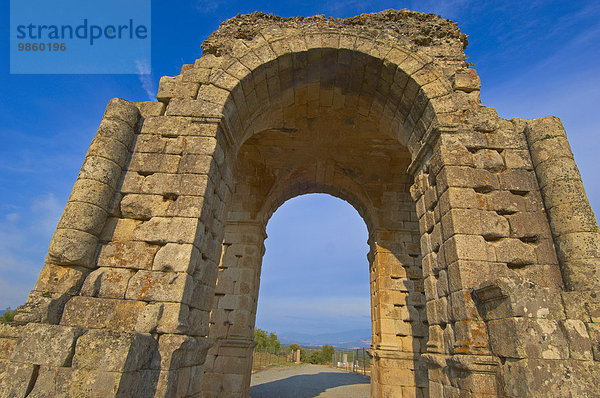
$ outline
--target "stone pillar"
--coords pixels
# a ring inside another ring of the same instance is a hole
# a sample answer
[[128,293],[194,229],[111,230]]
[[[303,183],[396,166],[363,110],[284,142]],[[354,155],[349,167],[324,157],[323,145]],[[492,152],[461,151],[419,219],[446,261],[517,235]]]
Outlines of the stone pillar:
[[439,138],[433,141],[431,160],[415,176],[412,193],[415,200],[422,234],[421,241],[429,338],[425,358],[429,367],[429,387],[431,396],[446,395],[476,394],[483,396],[495,396],[502,393],[498,383],[500,362],[490,349],[487,324],[479,312],[472,295],[472,289],[480,283],[504,275],[521,275],[543,286],[551,286],[556,290],[562,285],[556,261],[548,247],[551,238],[544,214],[539,205],[540,196],[527,152],[525,137],[511,123],[498,119],[492,109],[480,107],[472,111],[473,127],[448,125],[439,128]]
[[393,397],[414,394],[427,387],[426,369],[420,357],[421,349],[425,342],[427,334],[424,301],[422,274],[420,270],[420,259],[418,246],[415,242],[417,238],[411,231],[400,231],[383,230],[374,232],[375,247],[372,264],[371,276],[373,332],[373,340],[370,354],[373,358],[371,381],[372,396],[382,395]]
[[600,287],[600,234],[595,216],[588,200],[563,127],[559,119],[552,116],[528,121],[525,130],[534,167],[539,184],[555,244],[565,285],[569,291],[598,291]]
[[208,353],[202,392],[207,396],[211,396],[225,394],[232,397],[245,397],[249,396],[250,378],[253,358],[252,353],[255,345],[254,338],[254,328],[260,279],[260,270],[264,249],[263,242],[266,237],[263,224],[252,221],[229,221],[226,227],[223,245],[223,253],[217,276],[215,295],[210,321],[211,325],[209,337],[215,340],[215,344]]

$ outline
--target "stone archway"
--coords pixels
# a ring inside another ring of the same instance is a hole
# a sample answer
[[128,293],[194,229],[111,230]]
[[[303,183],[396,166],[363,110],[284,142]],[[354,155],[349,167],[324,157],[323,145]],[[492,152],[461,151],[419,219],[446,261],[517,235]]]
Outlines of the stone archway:
[[341,20],[318,17],[285,19],[257,13],[229,20],[202,45],[206,54],[193,65],[185,65],[180,76],[162,78],[156,102],[133,103],[114,99],[109,104],[49,248],[45,266],[15,324],[2,329],[0,337],[8,348],[2,359],[2,393],[8,396],[246,396],[251,341],[265,222],[285,199],[307,192],[327,192],[346,199],[357,208],[369,226],[373,325],[373,396],[526,396],[584,394],[598,384],[600,328],[597,323],[600,250],[600,235],[560,122],[556,118],[503,120],[479,102],[479,77],[464,61],[465,36],[451,22],[432,15],[392,10]]
[[[365,220],[369,230],[373,326],[373,352],[379,355],[404,353],[403,360],[411,366],[380,366],[378,356],[377,368],[384,377],[402,380],[407,388],[416,388],[415,379],[420,380],[420,388],[426,387],[426,368],[420,357],[420,347],[425,346],[427,332],[422,274],[420,267],[419,235],[414,203],[408,190],[411,181],[405,171],[411,160],[408,151],[395,140],[377,131],[375,123],[354,112],[344,112],[343,108],[333,112],[321,112],[305,127],[267,130],[250,137],[240,148],[233,174],[236,182],[225,227],[224,250],[218,274],[215,299],[211,313],[211,337],[217,342],[208,353],[203,390],[223,394],[245,391],[249,388],[253,334],[266,223],[276,208],[287,199],[301,194],[318,192],[332,194],[353,204]],[[374,389],[380,390],[378,379],[373,377]],[[393,372],[402,372],[404,377],[394,377]],[[232,385],[230,380],[245,381]]]

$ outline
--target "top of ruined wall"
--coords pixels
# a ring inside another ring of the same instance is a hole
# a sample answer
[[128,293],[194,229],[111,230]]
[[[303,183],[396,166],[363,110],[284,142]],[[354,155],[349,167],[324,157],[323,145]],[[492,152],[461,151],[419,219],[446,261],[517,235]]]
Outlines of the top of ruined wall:
[[[305,31],[321,31],[352,32],[368,38],[394,41],[411,50],[424,50],[434,57],[441,57],[458,61],[464,61],[464,50],[468,44],[467,35],[461,33],[456,23],[431,13],[427,14],[406,10],[389,10],[342,19],[319,15],[308,17],[281,17],[259,12],[243,15],[238,15],[222,23],[217,31],[213,32],[206,41],[202,44],[203,54],[212,54],[219,56],[230,53],[236,39],[251,40],[264,29],[274,25],[280,28],[295,29]],[[444,48],[445,51],[427,51],[427,49]]]

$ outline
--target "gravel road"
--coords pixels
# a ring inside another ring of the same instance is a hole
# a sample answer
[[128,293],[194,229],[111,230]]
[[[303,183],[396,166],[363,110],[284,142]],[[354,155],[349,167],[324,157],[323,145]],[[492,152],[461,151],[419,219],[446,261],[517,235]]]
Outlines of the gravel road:
[[325,366],[305,364],[278,368],[273,368],[252,374],[250,394],[250,398],[309,398],[313,397],[334,398],[370,398],[370,380],[368,376],[347,373],[343,371]]

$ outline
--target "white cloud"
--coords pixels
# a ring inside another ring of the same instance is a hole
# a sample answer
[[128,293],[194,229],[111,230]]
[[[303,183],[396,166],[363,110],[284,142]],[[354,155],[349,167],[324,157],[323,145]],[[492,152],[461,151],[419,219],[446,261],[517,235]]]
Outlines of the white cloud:
[[203,14],[207,14],[212,13],[221,7],[225,2],[226,1],[220,0],[197,0],[195,6],[195,7],[199,12]]
[[149,101],[154,101],[156,96],[156,90],[154,86],[154,83],[152,79],[152,75],[150,67],[146,61],[136,60],[136,65],[138,72],[138,77],[143,89],[148,97]]
[[56,197],[53,193],[48,193],[33,199],[31,206],[31,211],[36,216],[35,225],[34,223],[36,229],[40,229],[43,233],[52,234],[54,231],[62,213],[64,206]]
[[18,213],[14,213],[14,212],[6,215],[5,217],[7,221],[12,223],[16,222],[20,219],[20,215]]
[[283,332],[291,331],[304,333],[325,332],[333,330],[348,330],[370,328],[370,300],[369,295],[355,297],[351,296],[345,297],[329,297],[316,294],[300,297],[281,297],[281,295],[272,297],[259,297],[256,325],[261,328]]
[[59,219],[64,206],[54,193],[50,192],[33,198],[30,203],[23,205],[18,213],[13,211],[5,216],[5,221],[0,222],[0,271],[2,275],[0,282],[0,309],[8,306],[15,307],[21,304],[26,300],[28,293],[34,286],[38,275],[43,265],[49,242]]

